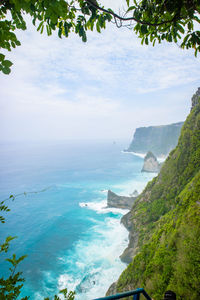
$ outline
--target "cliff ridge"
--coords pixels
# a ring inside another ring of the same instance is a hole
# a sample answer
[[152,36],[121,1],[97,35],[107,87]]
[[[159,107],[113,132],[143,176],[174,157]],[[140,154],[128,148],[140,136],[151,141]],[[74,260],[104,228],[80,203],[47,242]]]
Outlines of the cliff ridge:
[[136,199],[130,212],[122,218],[122,222],[130,233],[130,239],[129,246],[122,255],[126,255],[131,262],[120,276],[117,282],[112,285],[111,291],[120,292],[142,287],[155,299],[162,299],[164,292],[168,289],[174,290],[177,295],[177,299],[185,299],[195,300],[200,299],[199,285],[200,279],[200,270],[199,266],[200,256],[200,148],[200,99],[198,96],[198,100],[184,124],[182,128],[178,144],[175,149],[171,151],[168,157],[164,163],[160,172],[151,182],[149,182],[144,190]]

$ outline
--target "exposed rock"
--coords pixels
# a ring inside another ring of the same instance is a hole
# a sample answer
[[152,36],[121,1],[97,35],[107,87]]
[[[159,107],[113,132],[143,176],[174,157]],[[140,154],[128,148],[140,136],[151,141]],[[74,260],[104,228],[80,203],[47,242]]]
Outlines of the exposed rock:
[[157,156],[168,155],[171,150],[175,148],[178,142],[178,140],[183,123],[184,122],[180,122],[178,123],[173,123],[175,124],[157,126],[143,127],[136,128],[136,130],[134,134],[133,139],[130,145],[126,151],[128,152],[147,153],[147,151],[151,151]]
[[132,219],[132,213],[130,212],[128,213],[122,217],[121,222],[126,228],[129,232],[129,244],[120,257],[121,260],[127,264],[129,264],[132,260],[135,255],[137,250],[138,238],[138,233],[134,229],[134,225]]
[[128,213],[124,215],[121,219],[121,222],[125,227],[128,231],[131,231],[133,226],[132,217],[132,216],[131,212],[128,212]]
[[160,169],[160,165],[155,156],[150,150],[146,155],[144,159],[144,163],[143,167],[141,171],[144,172],[157,172],[155,173],[159,172]]
[[131,263],[137,251],[137,247],[136,246],[138,243],[138,235],[136,231],[135,234],[132,234],[130,231],[129,236],[129,244],[128,246],[124,251],[120,257],[121,261],[127,264]]
[[199,87],[196,92],[192,97],[191,102],[192,100],[192,105],[191,110],[198,104],[200,95],[200,87]]
[[120,208],[127,209],[131,209],[135,200],[137,197],[120,196],[116,194],[110,190],[108,190],[107,197],[107,206],[110,207]]
[[113,284],[111,285],[106,293],[106,296],[114,295],[117,294],[117,282],[113,282],[115,283],[111,283]]

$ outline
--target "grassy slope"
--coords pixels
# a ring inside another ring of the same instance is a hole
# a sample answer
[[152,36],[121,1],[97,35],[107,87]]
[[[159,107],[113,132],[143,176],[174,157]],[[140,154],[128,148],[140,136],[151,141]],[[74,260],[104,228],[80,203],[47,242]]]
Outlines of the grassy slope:
[[162,299],[165,290],[170,288],[177,292],[178,299],[185,299],[196,300],[200,299],[200,292],[199,288],[200,276],[200,102],[190,114],[183,127],[177,147],[171,152],[160,173],[156,178],[149,183],[142,194],[132,208],[132,220],[134,227],[139,233],[138,253],[135,257],[132,262],[121,275],[118,281],[117,286],[118,291],[127,290],[143,286],[154,299]]

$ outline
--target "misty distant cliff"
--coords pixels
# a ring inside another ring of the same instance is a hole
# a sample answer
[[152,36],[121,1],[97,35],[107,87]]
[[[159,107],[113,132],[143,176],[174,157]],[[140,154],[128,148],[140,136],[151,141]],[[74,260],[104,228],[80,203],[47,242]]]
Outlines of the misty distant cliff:
[[175,148],[178,142],[178,140],[183,122],[178,122],[180,123],[173,123],[175,124],[157,126],[143,127],[137,128],[134,134],[133,139],[129,147],[126,151],[131,152],[143,153],[147,153],[149,151],[153,152],[156,156],[165,155],[167,155],[171,150]]

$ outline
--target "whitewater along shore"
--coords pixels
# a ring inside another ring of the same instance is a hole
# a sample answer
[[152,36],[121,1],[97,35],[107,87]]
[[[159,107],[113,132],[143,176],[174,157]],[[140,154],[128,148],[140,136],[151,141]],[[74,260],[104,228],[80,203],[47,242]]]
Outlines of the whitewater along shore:
[[[121,261],[127,264],[128,264],[132,261],[134,254],[135,256],[137,241],[138,243],[138,236],[135,230],[135,233],[133,229],[133,224],[131,221],[131,212],[129,211],[128,213],[124,215],[121,219],[121,222],[128,231],[129,233],[129,242],[128,246],[124,251],[120,257]],[[138,196],[133,197],[131,196],[121,196],[116,194],[110,190],[108,190],[107,197],[107,208],[115,207],[116,208],[128,209],[131,210],[132,207],[134,203]]]
[[[139,195],[134,197],[130,196],[121,196],[116,194],[110,190],[108,190],[107,197],[107,208],[115,207],[116,208],[129,209],[129,212],[126,214],[121,218],[121,222],[128,231],[129,233],[129,242],[128,246],[123,252],[120,256],[121,261],[127,264],[127,265],[131,262],[137,251],[138,238],[138,234],[136,230],[134,230],[134,225],[131,219],[132,214],[131,213],[131,209],[135,201]],[[116,292],[116,282],[114,282],[109,288],[106,294],[107,295],[115,294]]]

